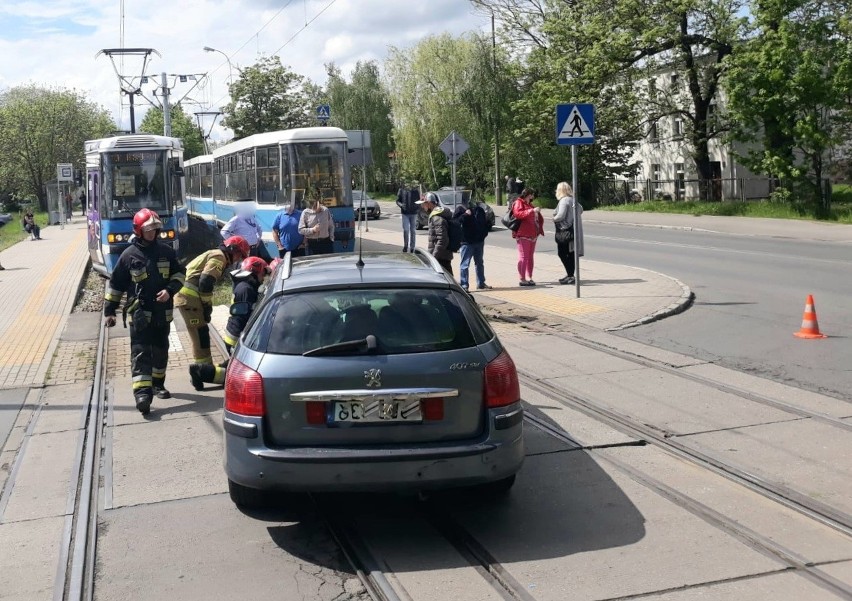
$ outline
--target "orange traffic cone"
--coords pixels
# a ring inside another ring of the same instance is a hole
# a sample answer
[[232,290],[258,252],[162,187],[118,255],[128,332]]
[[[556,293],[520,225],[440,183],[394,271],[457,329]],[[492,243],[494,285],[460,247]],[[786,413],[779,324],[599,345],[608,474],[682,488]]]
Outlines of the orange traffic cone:
[[794,334],[796,337],[808,339],[826,338],[827,336],[823,334],[819,331],[818,323],[812,295],[808,295],[806,301],[802,324],[800,330]]

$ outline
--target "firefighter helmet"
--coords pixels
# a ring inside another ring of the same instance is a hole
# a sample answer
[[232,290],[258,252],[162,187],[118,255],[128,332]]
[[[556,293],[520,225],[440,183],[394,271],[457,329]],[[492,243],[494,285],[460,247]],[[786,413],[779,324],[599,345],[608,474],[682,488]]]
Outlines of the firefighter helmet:
[[223,245],[225,247],[226,251],[236,256],[235,260],[241,261],[249,256],[250,252],[250,247],[247,241],[242,236],[232,236],[224,240]]
[[136,236],[141,238],[144,231],[149,231],[153,229],[162,229],[163,225],[157,213],[151,209],[143,208],[134,215],[133,222],[133,231]]
[[232,273],[235,278],[244,278],[253,275],[257,278],[258,282],[262,282],[266,276],[270,271],[269,267],[263,259],[258,257],[248,257],[241,262],[240,269]]

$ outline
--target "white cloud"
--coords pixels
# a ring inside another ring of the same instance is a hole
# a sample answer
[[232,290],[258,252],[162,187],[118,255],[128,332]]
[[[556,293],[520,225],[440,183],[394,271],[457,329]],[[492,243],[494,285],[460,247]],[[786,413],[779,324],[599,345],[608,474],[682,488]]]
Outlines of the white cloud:
[[[236,76],[238,68],[253,64],[260,55],[279,54],[284,65],[322,85],[326,79],[324,63],[334,62],[347,75],[358,61],[375,60],[381,65],[390,46],[407,47],[426,36],[448,32],[456,34],[488,27],[484,18],[475,14],[468,0],[317,0],[149,0],[124,2],[124,48],[155,48],[161,56],[152,55],[145,74],[158,78],[160,73],[175,74],[208,73],[208,79],[189,96],[199,104],[186,110],[215,110],[226,103],[229,67],[223,54],[203,52],[206,45],[228,54]],[[124,127],[130,126],[126,96],[120,96],[119,83],[108,57],[95,55],[104,48],[121,48],[120,0],[46,0],[42,2],[2,1],[0,5],[0,89],[31,83],[78,90],[109,110]],[[142,63],[140,57],[125,57],[120,71],[127,76],[140,76]],[[177,83],[171,93],[178,99],[188,92],[193,82]],[[147,102],[137,97],[137,124],[141,121]],[[153,80],[143,88],[148,97],[155,84]]]

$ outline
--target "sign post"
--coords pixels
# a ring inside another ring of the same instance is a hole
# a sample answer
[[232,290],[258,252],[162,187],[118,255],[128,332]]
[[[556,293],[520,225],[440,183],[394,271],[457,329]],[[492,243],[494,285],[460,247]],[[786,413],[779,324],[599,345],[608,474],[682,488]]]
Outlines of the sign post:
[[442,142],[439,147],[446,156],[447,164],[452,164],[452,185],[454,193],[454,204],[458,206],[456,174],[456,164],[458,159],[469,149],[469,143],[454,131],[452,131]]
[[366,199],[366,167],[372,164],[371,141],[371,134],[370,130],[347,130],[349,161],[349,166],[361,166],[361,194],[360,205],[355,209],[358,213],[356,220],[358,224],[358,229],[361,229],[361,209],[363,206],[364,212],[364,216],[363,221],[365,226],[366,232],[369,232],[369,222]]
[[66,220],[70,215],[66,216],[65,212],[67,209],[63,198],[61,195],[61,191],[60,186],[62,182],[69,183],[73,182],[73,165],[69,163],[59,163],[57,166],[57,198],[59,206],[60,225],[60,229],[64,229],[64,224]]
[[560,104],[556,106],[556,141],[558,145],[571,145],[572,177],[572,187],[574,196],[573,217],[574,238],[575,286],[576,299],[580,297],[580,279],[578,223],[578,217],[577,206],[579,201],[577,157],[577,145],[593,145],[595,128],[594,117],[594,104]]

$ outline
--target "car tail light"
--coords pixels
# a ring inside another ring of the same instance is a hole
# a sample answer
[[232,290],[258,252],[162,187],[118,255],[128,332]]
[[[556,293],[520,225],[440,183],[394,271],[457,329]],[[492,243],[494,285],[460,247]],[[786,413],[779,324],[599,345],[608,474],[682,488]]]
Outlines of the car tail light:
[[439,421],[444,419],[444,405],[443,398],[439,397],[434,398],[426,398],[421,401],[421,408],[422,418],[427,421]]
[[519,383],[515,366],[509,354],[505,350],[487,365],[484,372],[484,399],[486,407],[491,408],[505,406],[520,400],[520,394]]
[[259,373],[249,368],[237,360],[232,358],[227,372],[224,395],[225,399],[224,407],[227,410],[240,415],[260,417],[265,416],[265,400],[262,377]]
[[321,401],[310,401],[305,403],[306,411],[306,420],[308,424],[317,425],[322,425],[326,423],[326,403]]

